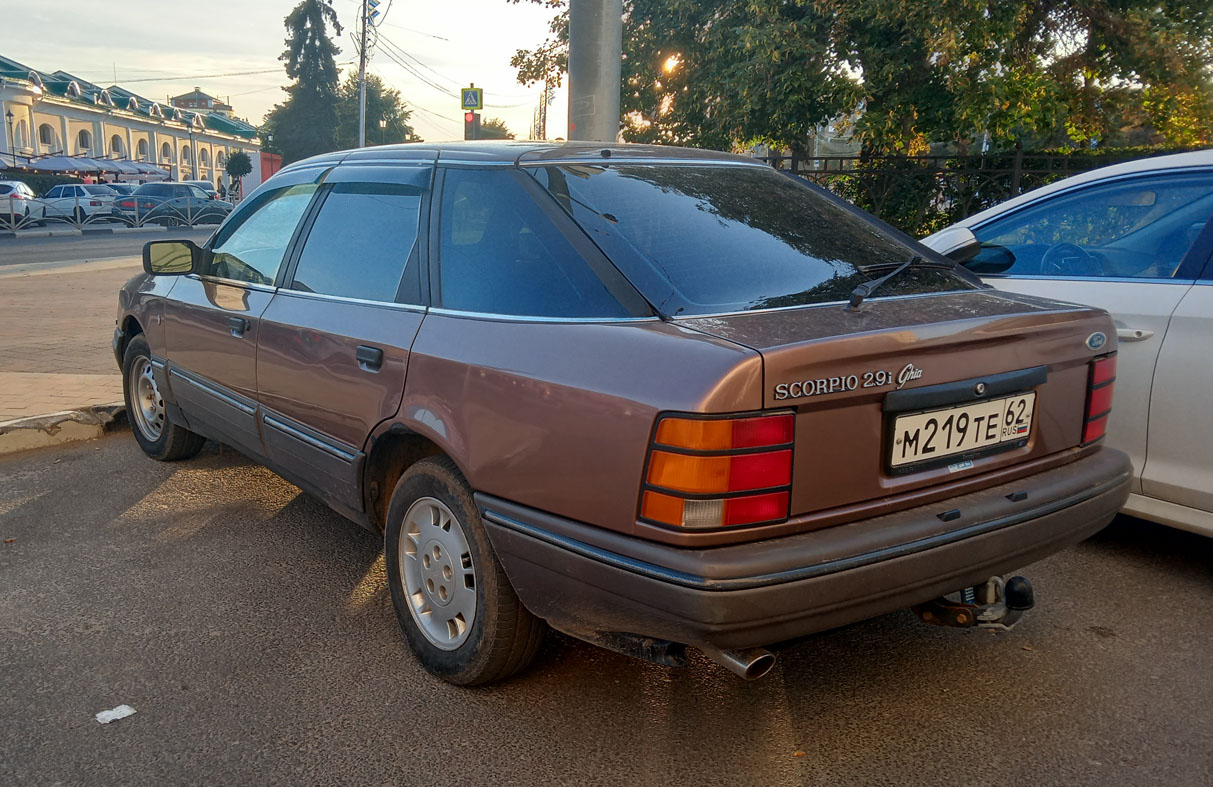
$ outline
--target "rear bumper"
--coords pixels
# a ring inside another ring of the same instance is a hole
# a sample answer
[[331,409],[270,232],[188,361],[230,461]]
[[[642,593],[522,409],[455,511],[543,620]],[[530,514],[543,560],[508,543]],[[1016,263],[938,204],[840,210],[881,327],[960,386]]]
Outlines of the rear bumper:
[[[858,522],[765,541],[692,551],[646,541],[542,513],[486,495],[476,495],[492,544],[520,598],[531,611],[565,632],[590,639],[616,632],[725,649],[769,645],[862,620],[922,602],[1025,566],[1086,538],[1106,526],[1128,498],[1132,469],[1124,453],[1106,448],[1060,467],[1020,480],[926,506]],[[945,524],[938,514],[957,508],[961,516]]]

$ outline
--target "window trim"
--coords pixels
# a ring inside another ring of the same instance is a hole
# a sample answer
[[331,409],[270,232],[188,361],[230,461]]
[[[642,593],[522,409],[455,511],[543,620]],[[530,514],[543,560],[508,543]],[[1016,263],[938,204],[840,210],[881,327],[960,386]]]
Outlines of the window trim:
[[[1171,278],[1141,277],[1051,276],[1039,274],[1018,274],[1012,273],[982,274],[981,279],[1034,280],[1171,284],[1190,285],[1203,276],[1213,275],[1213,269],[1206,270],[1213,250],[1213,214],[1203,228],[1176,268],[1175,274]],[[1014,218],[1024,212],[1058,199],[1068,199],[1103,187],[1129,185],[1134,182],[1202,175],[1213,176],[1213,167],[1198,166],[1129,173],[1077,185],[1071,188],[1052,192],[970,227],[974,234],[998,222]]]
[[[605,323],[658,320],[657,312],[618,268],[559,206],[551,195],[533,178],[514,165],[505,166],[471,165],[462,162],[450,167],[439,160],[436,177],[430,219],[431,228],[428,273],[428,292],[431,312],[451,316],[516,322]],[[618,317],[561,317],[508,314],[452,309],[443,306],[441,298],[441,251],[440,247],[442,210],[448,169],[496,172],[506,171],[521,187],[552,226],[573,248],[626,314]]]
[[[391,300],[364,299],[292,289],[295,274],[307,240],[329,194],[340,184],[372,183],[390,185],[401,185],[394,181],[381,177],[375,177],[368,167],[367,178],[344,179],[330,183],[325,180],[317,191],[316,197],[305,213],[298,228],[296,241],[288,250],[276,286],[283,292],[345,302],[407,307],[425,312],[429,306],[429,293],[423,281],[418,285],[419,303],[410,303],[404,298],[408,268],[407,258],[396,292]],[[433,164],[420,160],[415,166],[412,162],[402,165],[414,169],[425,167],[430,169],[430,186],[423,187],[418,214],[418,234],[414,249],[418,260],[417,273],[419,280],[423,280],[422,273],[428,268],[429,220],[435,177]]]

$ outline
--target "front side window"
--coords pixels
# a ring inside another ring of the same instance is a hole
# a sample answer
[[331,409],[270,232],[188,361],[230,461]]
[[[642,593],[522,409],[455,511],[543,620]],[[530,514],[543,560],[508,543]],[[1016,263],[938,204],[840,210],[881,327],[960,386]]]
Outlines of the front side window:
[[[594,164],[553,165],[527,168],[660,312],[673,316],[692,316],[845,301],[856,286],[923,252],[802,183],[765,167],[692,164]],[[884,285],[882,296],[972,289],[975,285],[941,262],[913,266]]]
[[983,249],[967,266],[980,273],[1039,276],[1169,279],[1180,274],[1180,265],[1213,211],[1213,173],[1144,178],[1094,186],[1069,195],[1046,199],[1034,206],[986,224],[975,231]]
[[616,318],[630,316],[589,263],[552,222],[510,170],[449,170],[446,175],[442,200],[440,226],[439,292],[443,308],[489,314],[560,318]]
[[386,302],[395,300],[407,264],[415,266],[422,188],[400,184],[351,182],[336,184],[326,197],[310,230],[289,288],[300,291]]
[[206,271],[208,275],[244,282],[266,285],[273,284],[287,247],[317,187],[313,184],[302,184],[264,193],[241,221],[224,227],[216,236]]

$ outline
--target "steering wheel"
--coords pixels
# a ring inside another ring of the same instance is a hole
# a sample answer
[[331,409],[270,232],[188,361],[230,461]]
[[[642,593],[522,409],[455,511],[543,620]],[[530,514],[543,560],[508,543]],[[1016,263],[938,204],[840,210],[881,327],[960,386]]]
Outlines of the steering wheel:
[[1041,259],[1040,266],[1040,275],[1081,276],[1098,276],[1103,275],[1103,266],[1098,258],[1075,244],[1066,242],[1062,242],[1053,245],[1047,249]]

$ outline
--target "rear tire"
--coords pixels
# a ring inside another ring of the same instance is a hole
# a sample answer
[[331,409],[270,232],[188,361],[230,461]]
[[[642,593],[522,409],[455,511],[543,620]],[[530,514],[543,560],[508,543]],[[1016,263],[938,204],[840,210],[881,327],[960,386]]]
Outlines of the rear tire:
[[449,457],[435,456],[416,462],[400,477],[390,499],[385,536],[385,561],[391,595],[401,628],[414,654],[429,672],[455,685],[477,685],[501,680],[519,672],[533,660],[541,644],[547,625],[524,607],[514,591],[491,546],[466,480]]
[[174,461],[194,457],[205,444],[205,438],[169,420],[165,406],[152,373],[150,349],[144,336],[140,334],[131,339],[125,351],[123,365],[124,399],[128,416],[136,441],[148,456],[163,461]]

